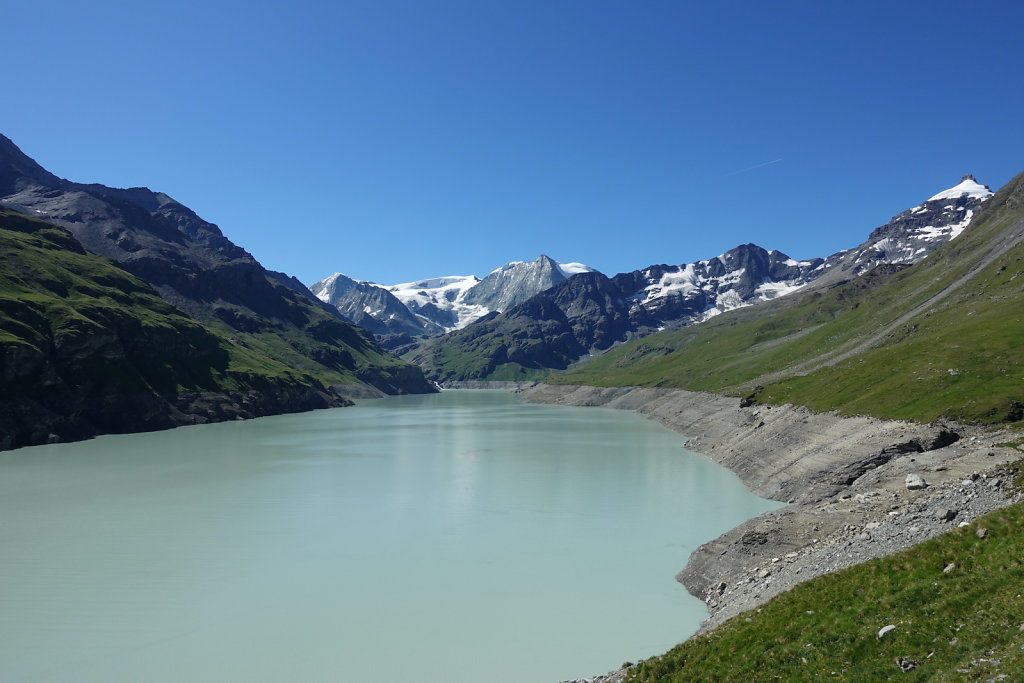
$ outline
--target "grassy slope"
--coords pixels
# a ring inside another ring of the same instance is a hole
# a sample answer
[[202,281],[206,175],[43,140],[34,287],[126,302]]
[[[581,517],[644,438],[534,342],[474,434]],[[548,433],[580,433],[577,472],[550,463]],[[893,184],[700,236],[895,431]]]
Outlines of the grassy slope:
[[[85,253],[64,229],[8,211],[0,211],[0,343],[10,358],[23,354],[46,354],[50,348],[66,349],[113,331],[130,335],[132,341],[126,351],[132,363],[97,361],[89,371],[97,380],[129,390],[151,389],[164,395],[179,390],[209,390],[246,388],[252,380],[262,383],[283,381],[316,386],[314,379],[258,352],[218,336],[165,303],[150,286],[119,268],[113,261]],[[4,391],[17,391],[17,383],[8,377]]]
[[543,378],[552,371],[546,368],[531,367],[509,357],[509,350],[522,360],[530,356],[530,346],[543,344],[539,341],[552,333],[559,334],[547,321],[530,321],[514,331],[514,335],[497,320],[481,322],[441,337],[426,340],[420,348],[405,358],[416,363],[430,376],[438,381],[485,379],[489,381],[522,381]]
[[[818,409],[929,421],[941,417],[980,422],[1018,421],[1024,397],[1024,356],[1019,351],[1024,339],[1024,245],[1017,245],[975,273],[1008,230],[1024,217],[1024,176],[1019,176],[993,197],[965,233],[915,266],[894,274],[877,273],[824,292],[814,292],[722,315],[702,325],[676,332],[659,334],[624,345],[588,363],[547,381],[604,386],[667,386],[744,395],[761,384],[760,401],[800,403]],[[923,304],[928,309],[902,323],[868,348],[830,367],[822,363],[867,341]],[[940,301],[928,303],[970,273],[967,282]]]
[[[664,655],[643,663],[626,678],[631,682],[844,680],[961,681],[989,680],[999,674],[1019,675],[1024,669],[1024,598],[1020,589],[1024,581],[1024,504],[1017,504],[976,520],[972,526],[950,532],[903,552],[808,581],[775,598],[760,609],[735,618],[710,633],[681,644]],[[910,657],[918,665],[906,674],[896,664],[897,657]],[[889,623],[898,627],[880,640],[876,633]],[[983,540],[974,533],[979,526],[989,530]],[[971,663],[981,659],[999,659],[1001,664]],[[942,570],[951,563],[958,565],[948,575]]]
[[369,333],[353,325],[342,322],[299,294],[271,281],[271,286],[277,291],[280,306],[269,315],[262,316],[246,306],[221,300],[213,305],[214,315],[206,315],[199,318],[206,327],[265,357],[272,358],[287,366],[311,375],[324,384],[351,384],[364,380],[377,384],[376,378],[384,378],[384,382],[408,369],[408,364],[377,346]]

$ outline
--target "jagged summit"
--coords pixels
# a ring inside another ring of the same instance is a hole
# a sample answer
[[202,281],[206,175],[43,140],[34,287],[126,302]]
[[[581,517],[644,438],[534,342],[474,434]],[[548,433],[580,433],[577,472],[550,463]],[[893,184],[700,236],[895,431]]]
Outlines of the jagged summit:
[[560,264],[550,257],[543,254],[531,262],[511,262],[492,272],[467,292],[463,300],[467,304],[482,306],[490,310],[504,311],[536,294],[564,281],[576,273],[593,270],[581,264]]
[[494,378],[531,378],[551,369],[564,369],[585,355],[601,353],[616,344],[661,330],[676,329],[698,323],[724,312],[790,294],[806,286],[826,289],[881,266],[912,265],[963,232],[991,192],[968,175],[959,185],[901,213],[872,232],[863,244],[827,257],[798,260],[748,242],[710,259],[677,265],[658,265],[608,278],[598,273],[574,277],[534,296],[523,303],[440,338],[425,341],[404,350],[404,358],[421,365],[436,381]]
[[406,334],[414,336],[429,333],[442,333],[442,328],[418,317],[402,302],[386,289],[375,284],[352,279],[340,273],[336,273],[308,287],[311,292],[320,300],[336,309],[350,321],[376,334]]
[[994,194],[988,186],[978,183],[974,176],[969,173],[964,176],[959,184],[935,195],[929,198],[927,201],[935,201],[949,199],[958,199],[965,195],[973,198],[986,199]]
[[[504,311],[551,287],[561,283],[575,275],[594,271],[590,266],[576,262],[560,263],[543,253],[533,261],[512,261],[497,268],[481,279],[473,275],[436,277],[392,285],[382,285],[366,282],[357,287],[351,284],[339,287],[338,282],[354,282],[338,272],[310,287],[321,300],[334,306],[344,315],[377,334],[430,335],[461,328],[495,311]],[[382,308],[379,295],[366,288],[381,288],[401,302],[414,317],[397,316],[393,307]],[[417,318],[422,329],[417,331],[409,322]]]

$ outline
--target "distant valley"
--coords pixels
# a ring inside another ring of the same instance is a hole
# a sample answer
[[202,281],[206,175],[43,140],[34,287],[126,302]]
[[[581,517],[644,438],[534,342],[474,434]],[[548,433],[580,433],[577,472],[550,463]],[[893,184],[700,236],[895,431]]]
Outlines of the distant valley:
[[[904,211],[870,233],[860,245],[825,257],[798,260],[750,242],[712,258],[676,265],[655,264],[609,277],[582,263],[559,262],[546,255],[505,264],[484,276],[439,276],[390,285],[357,281],[339,272],[310,285],[265,268],[217,228],[165,194],[144,188],[119,189],[64,180],[43,169],[6,138],[0,138],[0,204],[9,237],[0,315],[6,382],[0,415],[8,424],[33,423],[31,430],[10,428],[5,447],[119,432],[344,404],[347,396],[436,391],[435,385],[470,380],[530,380],[573,368],[588,382],[601,382],[591,373],[607,365],[603,355],[621,346],[636,349],[615,355],[621,368],[674,352],[672,342],[635,347],[636,340],[656,339],[758,304],[756,318],[775,316],[813,297],[850,296],[836,292],[870,289],[961,237],[994,194],[971,175]],[[101,372],[106,357],[132,358],[143,338],[169,325],[153,315],[175,315],[208,352],[188,351],[188,362],[134,358],[131,374]],[[111,327],[102,289],[82,283],[85,271],[124,291],[150,288],[142,309],[117,308],[116,316],[132,322]],[[69,398],[86,386],[104,401],[83,404]],[[622,381],[641,383],[640,370],[630,370]],[[120,401],[126,393],[146,400]],[[71,292],[87,297],[72,303]],[[87,267],[81,259],[101,259]]]

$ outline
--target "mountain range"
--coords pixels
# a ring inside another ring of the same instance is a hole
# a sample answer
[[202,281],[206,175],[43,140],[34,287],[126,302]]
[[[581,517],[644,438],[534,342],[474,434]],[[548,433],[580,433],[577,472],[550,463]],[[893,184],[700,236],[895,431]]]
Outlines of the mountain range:
[[474,275],[436,277],[388,286],[354,280],[338,272],[311,285],[310,290],[323,302],[334,307],[348,319],[376,334],[387,348],[409,343],[414,336],[435,336],[461,328],[491,313],[503,311],[582,272],[589,272],[594,269],[579,263],[559,263],[544,254],[531,262],[514,261],[497,268],[482,279]]
[[620,343],[660,331],[678,329],[709,320],[721,313],[781,297],[805,288],[823,288],[837,285],[884,265],[906,266],[917,262],[961,233],[992,192],[968,174],[960,183],[903,212],[871,232],[861,245],[826,257],[797,261],[778,251],[751,244],[741,245],[711,259],[680,265],[656,265],[609,277],[595,271],[579,274],[501,312],[491,314],[443,336],[416,340],[403,346],[391,345],[406,359],[422,367],[433,380],[441,382],[472,380],[516,380],[537,378],[603,352]]
[[[0,295],[4,377],[10,379],[0,400],[0,418],[12,425],[30,414],[41,427],[9,441],[8,446],[76,436],[344,404],[343,394],[433,391],[433,381],[531,379],[569,368],[627,342],[704,323],[735,309],[873,287],[967,232],[993,193],[970,175],[872,231],[861,245],[826,257],[798,260],[754,244],[743,244],[714,258],[677,265],[658,264],[609,277],[581,263],[560,263],[543,254],[532,262],[511,262],[484,276],[434,277],[385,287],[335,274],[308,287],[288,275],[268,270],[217,228],[165,194],[140,187],[124,189],[66,181],[44,169],[0,135],[0,203],[8,252]],[[188,341],[167,343],[190,360],[162,363],[150,355],[133,355],[171,328]],[[97,370],[115,356],[134,369],[122,377],[142,399],[129,408],[115,398],[127,392]],[[93,395],[107,397],[86,407],[70,398],[85,385]],[[640,346],[639,357],[657,356],[663,346]],[[87,273],[100,280],[86,287]],[[75,315],[65,305],[73,299]]]

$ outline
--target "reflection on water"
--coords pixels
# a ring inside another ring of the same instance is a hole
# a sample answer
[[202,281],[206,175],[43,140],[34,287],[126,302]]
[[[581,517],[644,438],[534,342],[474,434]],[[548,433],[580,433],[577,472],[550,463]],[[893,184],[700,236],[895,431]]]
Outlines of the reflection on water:
[[364,402],[350,408],[0,452],[0,681],[357,681],[544,682],[596,673],[666,649],[696,629],[705,611],[673,578],[695,546],[775,504],[751,496],[731,473],[681,448],[682,438],[632,413],[602,409],[525,405],[503,392],[462,391]]

